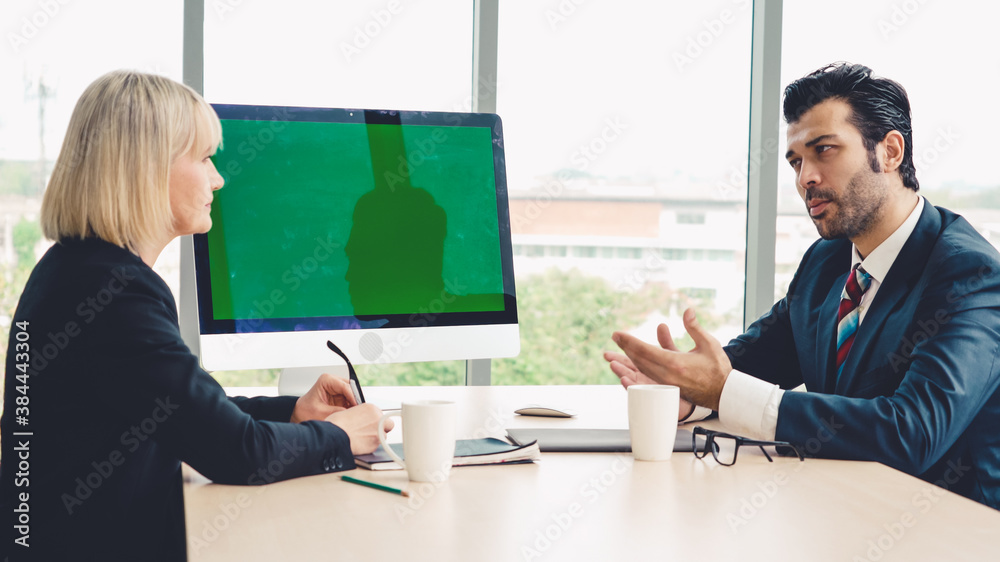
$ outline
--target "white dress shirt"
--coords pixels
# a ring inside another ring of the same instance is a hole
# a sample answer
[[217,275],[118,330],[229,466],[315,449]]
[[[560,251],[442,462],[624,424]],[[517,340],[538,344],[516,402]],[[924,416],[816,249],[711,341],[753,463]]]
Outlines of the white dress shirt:
[[[778,386],[733,369],[725,384],[720,398],[719,415],[721,422],[733,433],[760,440],[774,440],[775,436],[779,406],[785,391]],[[852,267],[859,263],[872,278],[870,286],[863,296],[859,308],[859,326],[884,279],[903,246],[913,231],[924,207],[924,198],[918,195],[918,201],[908,217],[893,233],[866,257],[862,259],[855,245],[852,250]]]

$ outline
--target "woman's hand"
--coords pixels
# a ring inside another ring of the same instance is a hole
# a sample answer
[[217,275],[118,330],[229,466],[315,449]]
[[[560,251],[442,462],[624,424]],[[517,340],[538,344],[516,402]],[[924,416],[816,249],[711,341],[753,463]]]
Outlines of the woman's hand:
[[290,420],[293,424],[311,420],[325,420],[332,414],[357,405],[348,380],[324,373],[317,380],[313,387],[297,401]]
[[[367,403],[334,413],[327,417],[326,420],[338,426],[348,434],[353,455],[373,453],[380,443],[378,425],[383,413],[377,406]],[[390,431],[395,425],[391,418],[386,420],[385,427],[386,432]]]

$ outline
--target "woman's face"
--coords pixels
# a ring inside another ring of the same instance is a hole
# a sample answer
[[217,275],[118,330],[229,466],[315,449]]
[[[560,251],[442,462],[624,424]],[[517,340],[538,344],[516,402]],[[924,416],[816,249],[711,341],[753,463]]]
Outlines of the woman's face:
[[215,146],[195,146],[187,153],[177,158],[172,165],[169,174],[169,198],[174,219],[173,224],[174,236],[208,232],[212,225],[210,214],[214,191],[222,188],[224,181],[210,158],[215,151]]

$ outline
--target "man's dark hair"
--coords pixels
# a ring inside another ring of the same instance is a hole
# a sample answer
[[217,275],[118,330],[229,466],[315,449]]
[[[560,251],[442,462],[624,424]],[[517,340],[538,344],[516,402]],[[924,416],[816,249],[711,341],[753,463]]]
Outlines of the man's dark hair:
[[872,76],[872,70],[866,66],[841,62],[828,65],[786,86],[783,109],[785,121],[790,124],[797,122],[803,114],[816,105],[828,99],[842,99],[851,107],[852,113],[848,121],[859,130],[868,153],[869,164],[874,172],[882,171],[876,156],[875,147],[889,131],[896,130],[902,134],[904,141],[904,152],[899,172],[905,186],[917,192],[919,187],[913,162],[912,134],[910,106],[905,89],[893,80]]

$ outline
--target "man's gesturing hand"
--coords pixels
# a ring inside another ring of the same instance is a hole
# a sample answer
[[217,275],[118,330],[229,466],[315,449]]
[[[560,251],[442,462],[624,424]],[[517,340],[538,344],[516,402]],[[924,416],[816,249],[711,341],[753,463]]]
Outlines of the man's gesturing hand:
[[717,410],[722,389],[732,368],[729,360],[718,341],[697,322],[693,309],[687,309],[684,314],[685,328],[696,344],[690,352],[679,352],[674,344],[667,325],[662,324],[658,327],[657,334],[661,347],[653,346],[623,332],[615,332],[612,338],[631,361],[631,365],[613,359],[611,368],[620,377],[630,376],[629,369],[658,383],[678,386],[681,390],[681,397],[695,404]]

